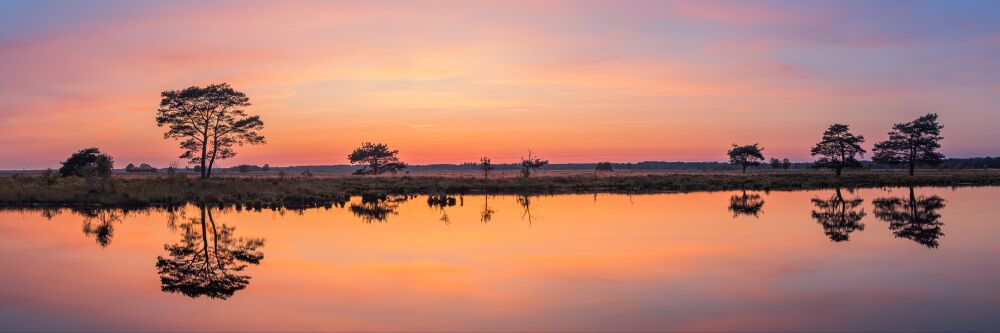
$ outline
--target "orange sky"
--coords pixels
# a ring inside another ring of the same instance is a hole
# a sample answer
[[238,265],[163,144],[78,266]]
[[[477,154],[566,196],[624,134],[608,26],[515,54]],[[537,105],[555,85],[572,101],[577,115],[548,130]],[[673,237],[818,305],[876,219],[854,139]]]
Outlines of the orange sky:
[[153,119],[161,91],[226,81],[252,98],[250,112],[262,115],[268,145],[244,148],[223,166],[243,163],[280,165],[345,164],[348,152],[364,141],[379,141],[401,150],[401,158],[413,164],[470,162],[487,153],[499,162],[513,162],[530,149],[555,162],[674,160],[721,160],[730,143],[762,143],[768,156],[808,160],[808,150],[828,124],[842,121],[869,138],[867,147],[883,137],[893,122],[906,121],[928,112],[938,112],[945,127],[944,153],[950,156],[997,155],[996,106],[1000,100],[1000,26],[995,3],[970,3],[940,8],[943,4],[838,2],[668,2],[530,1],[479,2],[437,1],[407,2],[149,2],[55,3],[14,1],[0,11],[0,155],[0,169],[54,167],[74,150],[95,145],[115,156],[118,165],[145,162],[164,167],[181,153],[175,141],[164,140]]

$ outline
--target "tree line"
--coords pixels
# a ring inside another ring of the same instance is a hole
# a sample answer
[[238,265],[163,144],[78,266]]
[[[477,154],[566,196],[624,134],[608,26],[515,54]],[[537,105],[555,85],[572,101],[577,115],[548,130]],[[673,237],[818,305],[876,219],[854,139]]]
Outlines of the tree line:
[[[155,119],[157,126],[166,128],[163,138],[177,140],[183,153],[179,157],[188,161],[203,180],[211,177],[216,161],[235,157],[239,146],[266,144],[266,138],[259,133],[265,126],[260,116],[249,114],[246,110],[251,104],[246,94],[236,90],[225,82],[204,87],[192,86],[184,89],[163,91]],[[937,122],[938,114],[930,113],[910,122],[894,124],[887,140],[874,144],[872,162],[890,165],[902,165],[908,168],[910,176],[918,165],[940,165],[945,157],[939,152],[942,126]],[[861,159],[867,151],[861,146],[865,141],[864,136],[852,134],[847,124],[833,124],[824,132],[820,141],[809,152],[818,159],[811,163],[811,167],[831,169],[838,178],[844,170],[863,167]],[[346,156],[349,162],[360,167],[354,173],[360,175],[376,175],[404,171],[410,166],[398,158],[399,151],[383,143],[366,142]],[[59,171],[62,176],[110,176],[114,158],[94,147],[77,151],[65,161]],[[488,156],[483,156],[474,166],[482,171],[487,180],[490,172],[498,168],[518,168],[522,176],[529,177],[550,162],[529,151],[517,164],[494,164]],[[734,144],[727,152],[730,164],[739,167],[744,174],[747,169],[764,163],[763,147],[755,143],[747,145]],[[788,159],[771,158],[770,167],[777,169],[787,169],[793,166]],[[595,176],[602,171],[612,171],[616,166],[608,161],[592,165]],[[136,172],[155,172],[155,168],[145,164],[137,166],[130,164],[125,171]],[[270,169],[266,164],[263,168],[247,165],[233,167],[240,172]],[[712,167],[711,163],[702,166]]]

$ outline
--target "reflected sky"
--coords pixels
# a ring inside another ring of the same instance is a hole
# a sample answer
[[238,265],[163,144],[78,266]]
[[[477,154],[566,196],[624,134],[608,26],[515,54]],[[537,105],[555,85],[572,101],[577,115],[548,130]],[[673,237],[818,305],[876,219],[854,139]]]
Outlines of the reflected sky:
[[[105,215],[77,211],[7,210],[0,213],[0,330],[187,330],[210,331],[276,330],[476,330],[480,331],[627,330],[753,331],[1000,330],[1000,284],[1000,247],[994,237],[1000,233],[993,211],[1000,188],[918,189],[896,188],[783,192],[745,192],[766,205],[753,217],[732,212],[732,197],[744,197],[743,191],[704,193],[640,195],[491,196],[380,198],[355,198],[344,207],[298,211],[244,211],[210,208],[211,218],[202,221],[199,207]],[[157,266],[158,258],[168,259],[171,247],[210,249],[215,235],[223,236],[220,257],[257,259],[239,266],[248,283],[225,297],[191,297],[182,292],[164,292]],[[934,248],[912,233],[917,225],[921,231],[940,229]],[[392,213],[363,215],[354,206],[392,208]],[[111,235],[94,235],[104,223],[112,227]],[[918,221],[905,219],[915,206]],[[931,205],[918,205],[934,198],[942,200]]]

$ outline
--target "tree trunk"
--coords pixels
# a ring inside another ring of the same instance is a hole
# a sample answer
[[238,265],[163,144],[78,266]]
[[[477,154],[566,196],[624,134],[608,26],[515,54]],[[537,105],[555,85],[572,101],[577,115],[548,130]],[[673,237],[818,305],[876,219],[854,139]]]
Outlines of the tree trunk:
[[200,169],[201,179],[207,179],[208,175],[206,172],[206,165],[207,151],[208,137],[207,132],[203,137],[203,142],[201,152],[201,158],[200,163],[201,167]]
[[911,160],[909,164],[909,175],[912,176],[914,175],[915,166],[915,162]]
[[838,168],[840,167],[836,168],[835,169],[836,177],[839,178],[841,176],[842,168]]
[[746,169],[747,165],[746,164],[742,164],[742,173],[745,174],[746,174]]

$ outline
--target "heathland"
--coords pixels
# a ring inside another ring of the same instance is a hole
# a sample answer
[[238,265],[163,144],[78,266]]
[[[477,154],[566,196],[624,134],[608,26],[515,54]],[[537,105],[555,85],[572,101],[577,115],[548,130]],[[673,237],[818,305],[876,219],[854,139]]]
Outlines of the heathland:
[[989,170],[919,170],[912,176],[901,170],[870,170],[847,172],[838,178],[829,172],[814,170],[774,170],[750,172],[746,174],[731,172],[626,172],[622,171],[600,172],[544,171],[531,177],[519,177],[513,174],[495,173],[487,181],[473,173],[434,173],[367,176],[326,173],[294,174],[259,173],[224,175],[210,179],[197,179],[197,175],[185,174],[116,175],[109,177],[59,177],[50,175],[26,174],[0,176],[0,206],[63,206],[86,205],[117,206],[167,206],[195,203],[260,207],[309,207],[341,204],[354,196],[412,195],[417,194],[460,195],[469,194],[532,195],[571,193],[651,193],[738,190],[778,191],[843,187],[852,188],[919,186],[1000,186],[1000,170]]

